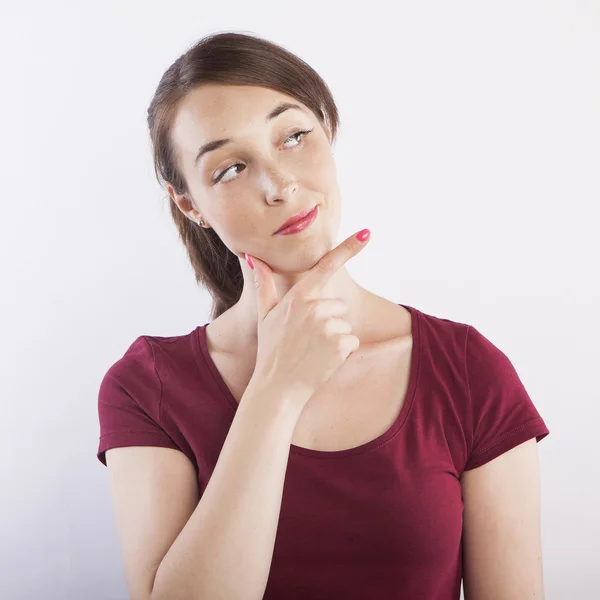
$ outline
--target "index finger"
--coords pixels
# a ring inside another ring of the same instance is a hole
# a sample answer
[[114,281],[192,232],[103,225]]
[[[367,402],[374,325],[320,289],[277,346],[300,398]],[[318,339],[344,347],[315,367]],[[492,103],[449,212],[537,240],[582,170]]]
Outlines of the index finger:
[[[305,294],[310,294],[316,292],[320,292],[325,285],[334,274],[351,258],[360,252],[366,245],[367,240],[371,237],[368,228],[358,233],[350,236],[323,256],[304,276],[292,289],[296,289]],[[360,234],[365,234],[365,231],[367,235],[361,242],[356,236]]]

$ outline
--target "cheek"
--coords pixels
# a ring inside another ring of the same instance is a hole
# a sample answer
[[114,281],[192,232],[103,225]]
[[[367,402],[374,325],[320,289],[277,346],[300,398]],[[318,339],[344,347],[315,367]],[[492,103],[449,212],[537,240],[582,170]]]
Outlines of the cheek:
[[222,211],[219,216],[220,228],[219,235],[226,246],[234,253],[243,257],[243,250],[240,250],[244,243],[252,239],[256,236],[259,217],[258,215],[248,210],[248,205],[247,194],[228,198],[227,203],[228,208]]
[[307,164],[307,169],[310,179],[313,183],[323,189],[329,188],[333,185],[337,185],[337,175],[335,163],[329,147],[325,147],[318,150],[311,154],[310,160]]

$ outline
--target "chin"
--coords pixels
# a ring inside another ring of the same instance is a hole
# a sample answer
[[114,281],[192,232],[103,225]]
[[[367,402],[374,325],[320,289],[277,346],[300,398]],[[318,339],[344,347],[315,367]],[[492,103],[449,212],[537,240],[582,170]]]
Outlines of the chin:
[[278,252],[277,257],[273,257],[272,262],[267,259],[266,261],[270,266],[273,272],[282,275],[300,275],[313,268],[326,253],[330,250],[326,239],[322,236],[308,239],[308,235],[306,239],[295,245],[293,249],[286,252]]

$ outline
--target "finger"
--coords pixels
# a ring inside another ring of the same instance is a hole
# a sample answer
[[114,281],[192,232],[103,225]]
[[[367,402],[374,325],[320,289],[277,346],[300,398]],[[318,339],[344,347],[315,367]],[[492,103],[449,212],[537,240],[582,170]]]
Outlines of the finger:
[[320,292],[325,285],[333,275],[337,271],[351,258],[360,252],[365,247],[370,235],[366,240],[362,242],[357,239],[354,233],[326,254],[314,265],[294,287],[295,289],[308,296]]

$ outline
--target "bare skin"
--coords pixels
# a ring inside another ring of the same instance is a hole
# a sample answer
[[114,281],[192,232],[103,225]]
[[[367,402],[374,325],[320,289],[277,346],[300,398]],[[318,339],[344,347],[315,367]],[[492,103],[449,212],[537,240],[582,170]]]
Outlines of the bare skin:
[[[256,290],[253,273],[245,259],[245,252],[270,265],[280,299],[325,254],[335,246],[340,222],[340,194],[329,129],[305,106],[292,97],[262,87],[209,84],[189,93],[182,102],[174,125],[173,139],[178,152],[178,159],[189,187],[188,195],[176,195],[169,185],[169,193],[181,211],[195,223],[202,217],[205,227],[213,227],[223,242],[239,258],[244,280],[243,290],[239,301],[207,326],[206,334],[210,354],[233,395],[239,401],[254,370],[257,348]],[[322,291],[323,297],[341,298],[348,306],[347,319],[361,346],[311,399],[300,417],[293,441],[297,445],[331,450],[354,446],[369,441],[389,428],[403,404],[408,380],[412,342],[410,313],[401,306],[366,290],[355,281],[344,265],[331,278]],[[287,218],[317,204],[319,216],[309,228],[295,235],[282,236],[274,233]],[[208,142],[230,136],[234,141],[206,154],[194,165],[198,149]],[[298,104],[303,110],[288,109],[268,122],[264,117],[283,101]],[[299,130],[313,131],[295,136]]]
[[[334,451],[355,447],[376,438],[390,428],[404,404],[409,378],[412,344],[409,321],[407,332],[400,329],[405,323],[401,316],[407,311],[402,307],[396,307],[402,312],[390,313],[388,326],[395,317],[397,324],[393,331],[388,331],[388,338],[366,344],[362,342],[360,348],[349,356],[344,363],[334,374],[310,399],[300,416],[293,434],[292,443],[298,446],[317,450]],[[235,399],[239,402],[252,376],[255,356],[249,356],[247,352],[241,353],[235,343],[235,336],[232,331],[214,333],[215,325],[221,326],[217,319],[208,325],[206,333],[209,353],[222,377]]]

